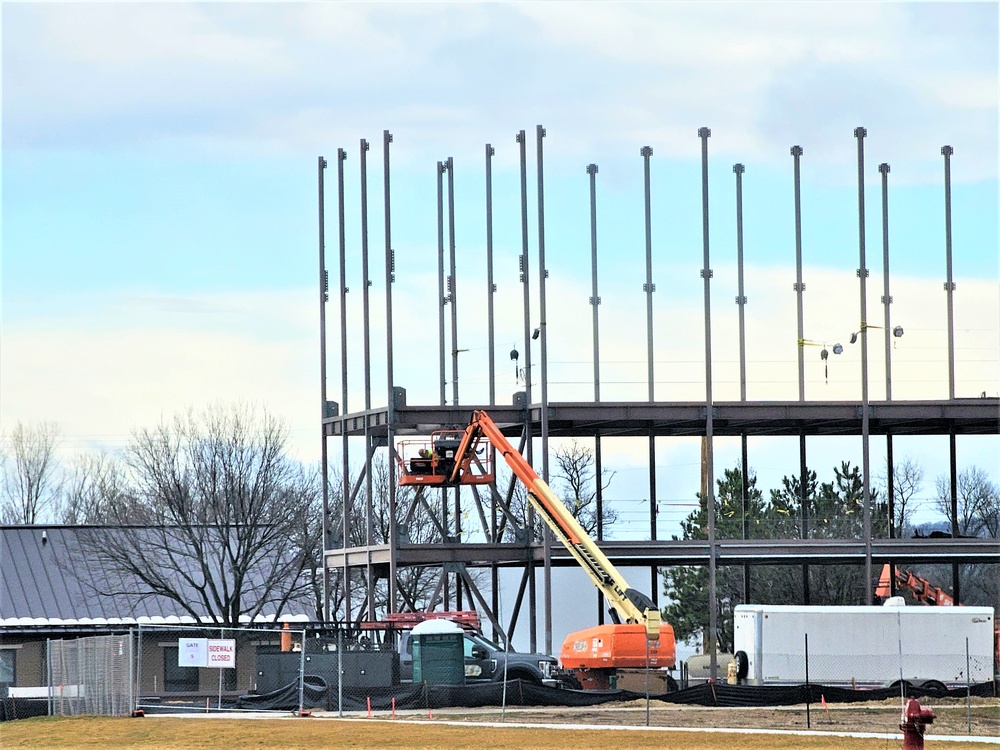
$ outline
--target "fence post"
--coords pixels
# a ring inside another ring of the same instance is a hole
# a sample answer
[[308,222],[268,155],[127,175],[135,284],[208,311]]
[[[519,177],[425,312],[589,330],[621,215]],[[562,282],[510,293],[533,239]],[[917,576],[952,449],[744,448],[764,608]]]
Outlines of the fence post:
[[53,716],[53,706],[52,685],[53,681],[52,676],[53,675],[51,649],[52,639],[46,638],[46,661],[47,683],[47,712],[49,716]]
[[304,710],[304,686],[305,666],[307,641],[305,627],[301,632],[300,664],[299,687],[299,709],[298,713],[301,718]]
[[82,657],[82,650],[78,643],[75,649],[76,655],[76,700],[74,704],[74,715],[87,712],[80,710],[81,704],[86,710],[86,702],[89,698],[80,696],[81,690],[82,676],[83,672]]
[[343,639],[343,630],[338,627],[337,634],[337,664],[338,662],[337,676],[338,715],[343,718],[343,650],[344,646]]
[[645,681],[646,715],[646,727],[650,726],[650,676],[649,645],[649,639],[645,638]]
[[129,683],[127,697],[127,713],[131,713],[135,710],[134,706],[135,702],[135,686],[134,659],[135,657],[133,628],[129,628],[128,635],[128,677]]
[[804,636],[805,673],[806,693],[806,707],[807,729],[811,727],[811,694],[809,672],[809,659],[808,632]]
[[141,624],[137,625],[137,649],[135,657],[136,667],[135,681],[134,700],[132,708],[133,712],[138,709],[141,696],[142,653],[142,633],[143,629]]
[[971,736],[971,680],[970,661],[969,640],[967,636],[965,640],[966,652],[966,671],[967,693],[967,731]]

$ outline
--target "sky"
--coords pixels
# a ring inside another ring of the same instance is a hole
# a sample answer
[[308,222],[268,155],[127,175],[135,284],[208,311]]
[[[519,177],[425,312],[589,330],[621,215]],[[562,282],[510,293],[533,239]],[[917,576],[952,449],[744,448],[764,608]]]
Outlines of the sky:
[[[748,399],[797,399],[793,145],[801,145],[801,205],[805,335],[807,400],[860,398],[860,352],[845,342],[860,327],[857,127],[864,126],[864,203],[869,325],[881,325],[883,265],[880,163],[887,163],[892,324],[906,329],[891,345],[893,399],[948,397],[943,146],[950,144],[957,396],[997,395],[1000,369],[998,269],[998,19],[996,3],[718,2],[579,3],[2,3],[2,32],[2,339],[0,353],[0,430],[50,420],[61,426],[63,457],[123,446],[131,430],[221,401],[259,404],[287,421],[294,456],[315,463],[320,453],[317,158],[326,156],[326,238],[332,302],[338,302],[336,149],[345,149],[349,409],[363,408],[360,142],[367,139],[373,404],[385,404],[385,306],[382,132],[390,130],[395,379],[413,403],[437,403],[437,162],[453,156],[460,404],[483,404],[488,395],[484,146],[493,144],[497,402],[522,389],[507,352],[524,348],[518,261],[521,250],[517,131],[527,131],[531,327],[539,324],[536,125],[544,125],[544,189],[549,400],[586,401],[593,397],[588,163],[597,164],[602,399],[647,399],[642,146],[650,146],[655,398],[667,401],[705,398],[700,127],[712,128],[708,144],[714,399],[739,400],[734,163],[742,163]],[[697,440],[663,438],[656,447],[662,538],[691,510],[699,479]],[[606,441],[604,461],[617,472],[609,492],[622,515],[620,538],[642,537],[648,499],[645,441]],[[947,438],[898,438],[895,456],[915,458],[925,469],[921,517],[934,519],[934,478],[947,471]],[[798,470],[795,439],[752,439],[749,460],[765,489]],[[812,440],[809,461],[826,481],[841,459],[861,463],[859,438]],[[994,436],[959,438],[959,466],[978,465],[1000,481],[1000,445]],[[329,399],[341,402],[338,306],[328,308]],[[870,397],[885,398],[883,330],[870,328]],[[716,471],[736,465],[738,440],[716,443]],[[825,373],[818,351],[844,343]],[[872,446],[873,474],[884,461],[884,440]]]

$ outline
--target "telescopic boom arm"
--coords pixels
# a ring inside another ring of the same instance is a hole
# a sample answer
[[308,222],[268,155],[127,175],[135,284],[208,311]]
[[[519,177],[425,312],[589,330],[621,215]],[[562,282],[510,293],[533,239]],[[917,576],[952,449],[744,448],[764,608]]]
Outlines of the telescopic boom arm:
[[473,414],[456,451],[456,462],[448,484],[461,484],[463,468],[469,465],[465,458],[474,452],[480,440],[485,438],[504,459],[526,488],[529,500],[558,538],[588,574],[613,607],[612,617],[622,622],[644,625],[648,640],[660,639],[661,616],[658,608],[647,595],[631,587],[567,508],[521,454],[511,444],[485,411],[477,410]]

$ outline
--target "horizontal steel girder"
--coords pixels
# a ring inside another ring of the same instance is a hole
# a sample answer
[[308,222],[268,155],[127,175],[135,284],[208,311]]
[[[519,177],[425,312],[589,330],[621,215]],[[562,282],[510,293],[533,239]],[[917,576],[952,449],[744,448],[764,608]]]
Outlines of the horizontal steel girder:
[[[718,565],[755,564],[864,564],[865,546],[861,539],[793,539],[789,540],[719,540],[716,545]],[[1000,563],[1000,539],[939,538],[920,539],[877,539],[872,541],[872,558],[879,564],[893,560],[914,563]],[[504,566],[521,566],[532,560],[541,564],[543,558],[542,545],[453,543],[426,545],[401,545],[397,550],[396,563],[400,566],[433,566],[451,562],[461,562],[473,567],[495,563]],[[599,546],[616,566],[644,566],[707,565],[709,560],[708,542],[694,540],[666,541],[603,541]],[[389,564],[388,546],[326,550],[326,563],[329,568],[364,566],[369,560],[374,564]],[[564,549],[552,547],[552,565],[573,567],[579,564]]]
[[[620,402],[582,403],[550,403],[548,413],[549,434],[554,437],[623,436],[697,436],[705,434],[706,408],[702,402]],[[860,435],[862,428],[862,407],[859,401],[838,402],[760,401],[756,402],[716,402],[713,411],[713,433],[720,436],[815,435]],[[912,435],[971,434],[1000,435],[1000,398],[973,398],[936,401],[872,401],[869,405],[870,434]],[[396,435],[423,434],[445,427],[465,427],[474,408],[486,408],[508,436],[518,434],[525,419],[537,425],[541,420],[541,406],[531,406],[527,411],[511,406],[419,406],[394,408],[393,428]],[[325,435],[363,436],[367,425],[370,435],[386,435],[389,423],[388,409],[381,409],[323,419]]]

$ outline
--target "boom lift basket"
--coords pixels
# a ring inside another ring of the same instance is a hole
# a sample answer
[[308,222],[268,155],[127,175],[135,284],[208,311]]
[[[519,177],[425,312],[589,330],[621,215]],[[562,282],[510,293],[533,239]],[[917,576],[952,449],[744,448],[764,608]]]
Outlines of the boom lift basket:
[[487,443],[481,445],[478,438],[469,450],[456,462],[456,455],[466,430],[440,430],[431,433],[430,437],[401,441],[395,446],[398,471],[398,483],[403,486],[421,485],[436,486],[476,485],[489,484],[496,480],[493,465],[493,448]]

